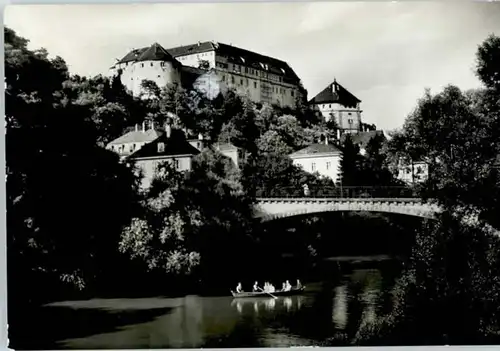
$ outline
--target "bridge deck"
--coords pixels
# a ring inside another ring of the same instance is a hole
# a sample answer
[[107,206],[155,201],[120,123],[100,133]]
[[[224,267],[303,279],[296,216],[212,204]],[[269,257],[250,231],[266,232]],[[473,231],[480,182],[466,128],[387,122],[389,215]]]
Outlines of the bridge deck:
[[421,199],[417,198],[369,198],[371,197],[363,198],[350,198],[328,197],[320,197],[316,198],[308,197],[264,197],[255,199],[259,202],[389,202],[412,203],[420,203],[425,202]]

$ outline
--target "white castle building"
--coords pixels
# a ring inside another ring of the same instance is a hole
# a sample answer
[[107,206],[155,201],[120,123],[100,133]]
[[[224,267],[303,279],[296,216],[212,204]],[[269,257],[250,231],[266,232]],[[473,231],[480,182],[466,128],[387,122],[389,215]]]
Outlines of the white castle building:
[[286,62],[253,52],[222,43],[212,42],[200,42],[196,44],[167,49],[156,43],[149,47],[133,50],[111,67],[110,72],[113,76],[120,73],[122,84],[137,97],[143,93],[141,86],[143,80],[152,80],[160,87],[175,83],[179,84],[185,87],[193,87],[206,93],[209,98],[213,97],[229,88],[249,98],[254,102],[276,104],[280,106],[294,107],[297,98],[304,98],[305,91],[299,78]]

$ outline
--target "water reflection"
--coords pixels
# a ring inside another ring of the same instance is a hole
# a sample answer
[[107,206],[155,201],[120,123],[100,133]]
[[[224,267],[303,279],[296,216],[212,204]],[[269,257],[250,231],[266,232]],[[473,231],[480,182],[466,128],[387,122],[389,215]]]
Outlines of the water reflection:
[[[124,315],[130,312],[129,305],[147,311],[153,306],[170,306],[164,311],[151,316],[149,320],[139,319],[133,323],[133,315],[128,315],[126,325],[100,331],[94,330],[85,337],[60,339],[58,347],[65,348],[93,349],[100,348],[141,348],[264,347],[324,345],[327,340],[336,340],[337,345],[348,345],[361,325],[375,322],[380,304],[389,292],[383,288],[381,271],[357,269],[327,284],[317,283],[309,283],[310,290],[303,295],[273,298],[269,297],[249,298],[187,296],[180,299],[142,299],[139,305],[133,300],[111,300],[89,303],[84,308],[76,302],[66,302],[67,307],[71,307],[79,313],[86,309],[101,309],[103,313]],[[57,328],[57,323],[73,323],[76,328],[82,328],[82,320],[91,325],[99,324],[87,316],[77,318],[75,313],[71,319],[57,320],[51,329]]]
[[276,299],[269,297],[241,298],[237,298],[233,299],[230,305],[235,308],[239,315],[249,315],[253,314],[258,315],[259,311],[274,312],[285,312],[297,311],[301,309],[303,301],[306,297],[302,296],[294,296],[292,297],[279,297]]
[[335,288],[335,292],[333,304],[333,310],[332,319],[337,329],[342,330],[346,328],[348,316],[347,313],[348,306],[347,305],[348,300],[347,297],[347,288],[344,284]]

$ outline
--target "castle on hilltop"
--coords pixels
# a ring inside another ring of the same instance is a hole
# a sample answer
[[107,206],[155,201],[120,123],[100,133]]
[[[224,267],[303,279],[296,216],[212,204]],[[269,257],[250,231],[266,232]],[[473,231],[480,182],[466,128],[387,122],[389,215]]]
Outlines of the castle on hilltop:
[[175,83],[188,87],[193,87],[207,94],[209,98],[214,97],[228,89],[233,89],[238,93],[248,96],[253,102],[276,104],[280,106],[294,107],[297,98],[303,98],[303,88],[300,80],[293,70],[286,62],[229,45],[215,42],[200,42],[196,44],[167,49],[156,43],[149,47],[133,50],[111,67],[111,75],[121,74],[121,81],[136,97],[142,93],[141,85],[142,81],[147,79],[155,82],[160,87],[170,84]]
[[[294,108],[297,101],[306,101],[307,96],[300,79],[287,62],[223,43],[209,41],[167,49],[156,43],[148,47],[132,50],[110,68],[110,75],[120,75],[122,84],[135,96],[141,96],[144,92],[141,85],[143,80],[153,81],[160,87],[175,83],[187,88],[193,88],[206,94],[207,98],[214,98],[219,94],[231,89],[257,103],[265,103]],[[309,101],[309,105],[327,120],[334,119],[341,133],[356,133],[362,130],[360,100],[335,81]]]

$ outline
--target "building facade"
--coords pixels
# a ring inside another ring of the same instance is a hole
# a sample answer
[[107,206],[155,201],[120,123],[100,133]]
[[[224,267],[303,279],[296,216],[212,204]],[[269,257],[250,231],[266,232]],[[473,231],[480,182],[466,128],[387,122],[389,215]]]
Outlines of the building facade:
[[182,75],[192,75],[196,70],[199,75],[192,84],[198,89],[204,89],[211,93],[231,89],[255,102],[262,103],[276,104],[280,106],[294,107],[296,99],[305,97],[301,81],[290,66],[286,62],[230,45],[214,42],[201,42],[190,45],[166,49],[156,43],[148,48],[134,49],[110,68],[110,75],[120,74],[122,82],[136,97],[142,93],[141,82],[146,79],[154,81],[161,87],[173,83],[186,83]]
[[180,130],[172,129],[168,124],[165,128],[165,132],[153,141],[145,145],[140,149],[129,156],[128,159],[134,162],[143,175],[141,187],[145,188],[149,187],[157,172],[161,172],[161,164],[168,163],[178,171],[190,171],[192,166],[192,158],[201,152],[186,140],[184,132]]
[[326,121],[334,120],[341,134],[346,133],[357,133],[361,131],[362,127],[362,121],[360,105],[361,101],[341,85],[335,80],[330,84],[309,101],[310,106],[312,106],[314,110],[321,114]]
[[322,176],[330,178],[335,182],[338,180],[339,176],[340,161],[343,153],[335,146],[326,141],[322,144],[313,144],[305,148],[293,153],[289,156],[292,160],[294,165],[300,166],[305,171],[311,173],[317,173]]

